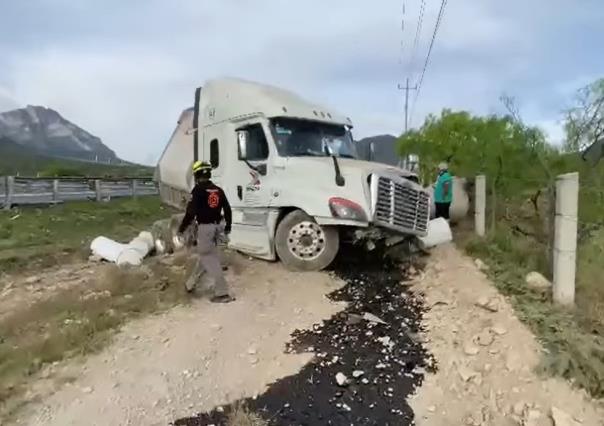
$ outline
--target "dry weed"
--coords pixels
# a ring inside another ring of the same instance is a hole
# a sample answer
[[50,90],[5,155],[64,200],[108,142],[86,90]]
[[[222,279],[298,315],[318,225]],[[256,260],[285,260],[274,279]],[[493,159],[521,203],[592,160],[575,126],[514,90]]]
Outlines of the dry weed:
[[252,412],[243,405],[239,405],[234,408],[234,410],[229,414],[227,426],[267,426],[268,422],[255,413]]

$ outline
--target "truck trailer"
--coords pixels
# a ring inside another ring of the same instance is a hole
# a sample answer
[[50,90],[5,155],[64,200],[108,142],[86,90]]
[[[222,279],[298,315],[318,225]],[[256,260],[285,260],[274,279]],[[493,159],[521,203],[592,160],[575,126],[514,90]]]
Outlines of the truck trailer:
[[183,111],[176,127],[158,163],[155,174],[163,203],[184,210],[193,186],[192,163],[198,160],[210,163],[213,169],[212,180],[224,189],[233,210],[233,222],[229,248],[266,260],[280,260],[291,270],[321,270],[333,262],[342,242],[371,235],[386,238],[393,236],[423,237],[427,234],[430,211],[430,194],[417,183],[417,176],[412,172],[386,165],[357,160],[350,118],[277,87],[231,78],[211,79],[195,91],[194,107]]

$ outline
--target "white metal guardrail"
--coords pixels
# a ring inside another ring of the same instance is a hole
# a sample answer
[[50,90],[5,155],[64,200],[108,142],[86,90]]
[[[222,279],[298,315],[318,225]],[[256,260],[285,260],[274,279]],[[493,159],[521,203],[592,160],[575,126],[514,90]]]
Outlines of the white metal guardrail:
[[0,207],[9,208],[15,205],[38,204],[52,204],[61,203],[66,201],[83,200],[100,201],[112,198],[157,195],[158,191],[156,183],[150,178],[118,178],[114,179],[100,178],[41,178],[6,176],[0,176]]

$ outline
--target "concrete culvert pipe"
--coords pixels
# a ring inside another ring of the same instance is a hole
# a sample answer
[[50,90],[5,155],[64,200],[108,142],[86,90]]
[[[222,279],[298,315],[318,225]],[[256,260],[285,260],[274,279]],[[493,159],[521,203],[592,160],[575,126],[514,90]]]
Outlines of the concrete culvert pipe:
[[153,250],[154,246],[153,235],[149,232],[142,232],[128,244],[122,244],[108,238],[101,236],[92,241],[90,248],[94,254],[108,261],[121,265],[130,265],[137,266],[141,264],[143,259]]

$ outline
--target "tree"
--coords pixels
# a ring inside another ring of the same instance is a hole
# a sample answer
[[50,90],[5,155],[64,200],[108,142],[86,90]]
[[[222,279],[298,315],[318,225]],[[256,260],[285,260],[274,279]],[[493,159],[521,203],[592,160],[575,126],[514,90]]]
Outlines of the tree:
[[545,179],[545,172],[539,165],[539,157],[547,157],[555,151],[547,145],[544,135],[539,129],[526,126],[511,116],[474,116],[464,111],[453,111],[446,109],[441,112],[440,116],[429,115],[419,130],[408,132],[400,138],[398,148],[400,155],[416,154],[420,156],[422,180],[427,183],[434,178],[437,162],[448,161],[454,173],[461,176],[474,176],[480,173],[487,174],[503,195],[512,194],[522,181]]
[[570,152],[577,152],[582,150],[604,137],[604,78],[602,78],[578,90],[575,99],[575,105],[566,111],[565,127],[566,139],[564,146],[565,151]]

